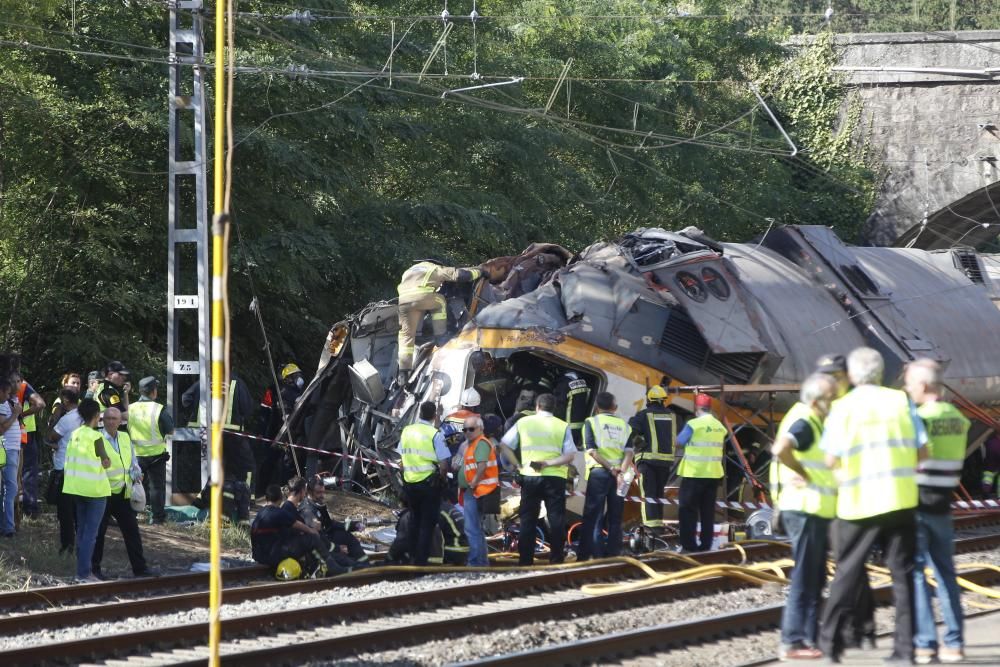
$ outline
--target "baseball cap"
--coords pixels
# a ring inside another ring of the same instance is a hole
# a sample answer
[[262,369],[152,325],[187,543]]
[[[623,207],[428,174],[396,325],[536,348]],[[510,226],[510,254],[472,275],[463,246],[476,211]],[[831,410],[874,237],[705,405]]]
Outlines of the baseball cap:
[[710,395],[701,393],[696,395],[694,403],[696,407],[700,408],[704,408],[711,407],[711,402],[713,402]]
[[817,361],[815,371],[821,373],[828,373],[847,372],[847,366],[845,356],[836,354],[822,355]]
[[116,372],[127,375],[129,372],[121,361],[112,361],[107,364],[106,369],[105,368],[106,373]]
[[141,379],[138,384],[138,387],[141,392],[146,393],[154,388],[158,387],[158,379],[154,376],[148,376]]

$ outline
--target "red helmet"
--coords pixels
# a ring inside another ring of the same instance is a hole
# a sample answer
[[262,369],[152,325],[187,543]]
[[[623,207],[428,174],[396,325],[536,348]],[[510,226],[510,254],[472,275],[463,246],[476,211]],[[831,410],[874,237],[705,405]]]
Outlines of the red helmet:
[[712,401],[711,397],[707,394],[700,393],[695,396],[694,404],[696,408],[710,408]]

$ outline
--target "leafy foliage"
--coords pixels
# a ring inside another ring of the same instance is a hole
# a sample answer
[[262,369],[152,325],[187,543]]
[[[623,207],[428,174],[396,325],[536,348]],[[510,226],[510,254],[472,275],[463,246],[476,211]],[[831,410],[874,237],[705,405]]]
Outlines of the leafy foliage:
[[[850,236],[867,213],[874,179],[866,157],[850,139],[855,126],[838,118],[843,92],[828,71],[830,52],[825,46],[789,65],[780,29],[750,24],[719,0],[680,4],[634,0],[482,0],[476,25],[455,1],[447,45],[430,58],[445,26],[427,1],[309,2],[317,22],[283,20],[295,5],[261,1],[240,3],[236,83],[233,215],[244,243],[234,242],[230,252],[234,367],[253,383],[268,377],[251,301],[256,292],[279,362],[293,358],[308,367],[329,324],[369,301],[392,295],[396,279],[415,257],[434,256],[463,265],[519,251],[532,241],[553,241],[574,249],[639,226],[700,227],[722,240],[743,240],[781,223],[834,224]],[[21,21],[28,29],[0,23],[0,38],[66,50],[43,51],[22,47],[0,50],[0,314],[0,336],[29,360],[29,377],[44,386],[66,368],[85,370],[117,357],[137,373],[162,372],[165,351],[167,84],[167,15],[163,6],[144,2],[76,3],[75,18],[66,5],[41,5]],[[756,80],[805,152],[789,160],[786,146],[749,91]],[[455,93],[450,90],[524,76],[522,83]],[[114,52],[124,61],[65,51]],[[570,57],[569,80],[555,84]],[[369,16],[367,20],[339,20],[345,14]],[[695,10],[702,15],[693,21],[680,14]]]

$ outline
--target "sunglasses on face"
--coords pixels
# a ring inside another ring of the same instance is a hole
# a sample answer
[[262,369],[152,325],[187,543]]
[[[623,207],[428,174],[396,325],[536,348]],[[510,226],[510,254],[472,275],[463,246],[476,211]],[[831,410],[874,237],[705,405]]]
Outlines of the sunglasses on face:
[[463,432],[474,432],[478,430],[478,427],[473,427],[469,428],[463,428]]

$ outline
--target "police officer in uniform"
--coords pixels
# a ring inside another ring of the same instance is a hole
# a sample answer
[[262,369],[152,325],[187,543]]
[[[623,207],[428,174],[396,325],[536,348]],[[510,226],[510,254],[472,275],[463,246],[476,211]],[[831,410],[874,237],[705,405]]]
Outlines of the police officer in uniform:
[[556,406],[555,397],[551,394],[540,394],[536,401],[536,414],[522,418],[501,438],[509,460],[517,460],[513,450],[521,450],[521,496],[519,510],[520,533],[519,544],[519,565],[533,565],[537,524],[541,503],[545,503],[549,526],[550,562],[554,564],[564,562],[566,481],[569,473],[568,465],[573,461],[577,450],[567,423],[553,414]]
[[158,380],[152,375],[140,380],[138,385],[140,396],[139,400],[131,406],[132,423],[130,433],[140,467],[143,472],[143,485],[154,524],[164,523],[166,517],[165,510],[166,488],[166,465],[170,458],[167,448],[166,438],[174,431],[174,421],[169,410],[155,400],[158,398]]
[[105,368],[105,376],[103,380],[99,380],[93,392],[93,397],[97,402],[102,412],[109,407],[113,407],[119,410],[121,414],[121,428],[127,430],[129,418],[128,378],[130,373],[120,361],[110,361]]
[[[647,406],[628,421],[632,431],[630,443],[637,453],[639,481],[643,497],[662,498],[664,487],[669,483],[674,461],[674,443],[677,437],[679,416],[674,409],[666,405],[667,393],[661,385],[655,385],[647,393]],[[640,507],[642,525],[655,533],[663,533],[663,504],[642,503]]]
[[[719,482],[724,476],[723,451],[727,428],[711,413],[711,397],[706,394],[698,394],[695,399],[696,417],[688,422],[677,438],[678,451],[676,455],[681,459],[678,468],[680,480],[678,516],[681,548],[686,551],[707,551],[711,549],[714,533],[714,513]],[[695,541],[695,528],[700,519],[700,542]]]
[[[626,422],[615,414],[617,407],[615,397],[607,392],[601,392],[596,396],[597,414],[585,420],[583,438],[588,457],[587,466],[587,487],[578,560],[583,561],[595,556],[620,556],[622,545],[622,518],[625,499],[616,492],[623,473],[631,467],[633,452],[629,444],[630,428]],[[607,522],[607,548],[602,550],[601,539],[604,516]]]
[[442,484],[451,455],[442,438],[436,438],[437,430],[433,424],[437,410],[436,404],[429,400],[420,404],[417,422],[404,428],[401,435],[398,450],[401,456],[405,498],[411,513],[411,524],[408,553],[414,565],[423,566],[428,564],[434,528],[437,522],[442,493]]
[[849,379],[855,388],[833,404],[820,442],[828,466],[838,470],[838,500],[833,532],[836,562],[836,571],[821,621],[820,648],[829,660],[839,661],[844,649],[844,633],[855,621],[857,589],[869,587],[865,563],[875,542],[882,544],[892,577],[895,612],[894,650],[889,660],[908,665],[913,659],[913,586],[915,543],[915,510],[918,504],[917,461],[927,458],[925,429],[905,392],[880,386],[884,367],[881,355],[872,348],[857,348],[847,358]]

